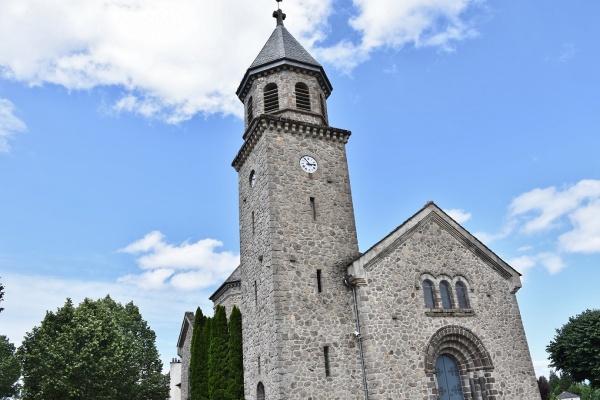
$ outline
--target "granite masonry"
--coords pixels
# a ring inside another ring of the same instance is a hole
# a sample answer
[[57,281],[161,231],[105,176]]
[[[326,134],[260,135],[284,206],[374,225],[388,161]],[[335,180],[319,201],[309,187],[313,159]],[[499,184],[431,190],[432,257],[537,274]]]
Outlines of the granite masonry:
[[[345,147],[351,132],[329,126],[326,100],[333,90],[323,68],[283,27],[284,14],[278,9],[276,29],[246,73],[236,93],[246,108],[244,141],[232,164],[239,175],[240,265],[211,298],[215,305],[240,306],[243,316],[245,399],[432,400],[436,399],[519,400],[540,399],[515,293],[521,287],[520,274],[431,202],[366,252],[359,253]],[[178,345],[185,357],[182,366],[182,400],[186,389],[185,354],[192,327],[187,314]]]

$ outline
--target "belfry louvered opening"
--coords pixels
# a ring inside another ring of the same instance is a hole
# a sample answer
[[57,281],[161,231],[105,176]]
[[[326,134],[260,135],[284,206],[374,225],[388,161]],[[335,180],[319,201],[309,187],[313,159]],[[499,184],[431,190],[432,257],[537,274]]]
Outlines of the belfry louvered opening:
[[295,85],[296,105],[298,109],[310,111],[311,110],[310,101],[310,96],[308,86],[305,84],[300,82]]
[[276,111],[279,109],[278,90],[276,83],[270,83],[265,86],[264,93],[264,113],[268,113]]
[[254,111],[253,110],[253,98],[251,95],[247,103],[247,122],[249,125],[252,120]]

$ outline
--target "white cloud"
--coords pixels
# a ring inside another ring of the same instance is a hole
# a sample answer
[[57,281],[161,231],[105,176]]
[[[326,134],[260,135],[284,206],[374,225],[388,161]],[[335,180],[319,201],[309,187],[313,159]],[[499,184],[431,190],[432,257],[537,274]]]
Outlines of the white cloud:
[[22,132],[26,130],[26,124],[14,115],[14,107],[13,103],[6,99],[0,99],[0,153],[6,153],[10,151],[10,146],[9,141],[14,134],[18,132]]
[[193,243],[186,241],[178,245],[168,244],[162,232],[154,231],[149,233],[139,240],[118,251],[139,256],[136,260],[139,267],[144,270],[151,270],[140,274],[130,274],[119,278],[119,282],[131,283],[144,288],[160,288],[166,286],[171,286],[178,289],[191,290],[212,286],[227,278],[230,273],[239,265],[239,256],[227,251],[217,253],[216,248],[222,246],[222,242],[212,239],[203,239]]
[[521,224],[520,230],[527,234],[541,233],[559,229],[563,231],[558,240],[561,250],[566,252],[583,253],[593,253],[600,252],[600,180],[582,180],[574,185],[566,187],[562,190],[552,187],[542,189],[536,188],[515,198],[510,207],[510,216]]
[[510,213],[511,217],[519,218],[525,221],[521,229],[526,233],[533,233],[550,230],[559,227],[563,222],[561,218],[572,215],[580,207],[586,202],[600,199],[600,180],[583,180],[572,186],[567,187],[562,191],[553,186],[544,189],[536,188],[515,198],[510,205]]
[[349,19],[349,25],[360,34],[360,42],[356,44],[345,39],[330,47],[315,49],[316,53],[321,59],[334,65],[347,72],[366,60],[373,51],[383,48],[391,48],[398,49],[406,45],[413,45],[417,47],[436,47],[446,51],[453,51],[457,42],[478,35],[473,27],[465,17],[466,13],[473,7],[482,2],[475,0],[407,0],[403,1],[389,0],[372,1],[366,0],[352,0],[357,13]]
[[515,229],[516,221],[510,221],[505,223],[499,232],[495,233],[479,232],[475,233],[475,235],[479,240],[488,245],[495,241],[503,239],[507,237],[512,234]]
[[[33,85],[56,84],[71,90],[88,89],[100,86],[117,85],[123,89],[122,98],[114,100],[113,109],[118,112],[129,112],[175,124],[199,113],[208,114],[220,113],[241,116],[242,106],[233,94],[244,72],[258,53],[275,25],[269,15],[276,5],[272,0],[199,2],[194,0],[89,0],[84,2],[71,0],[4,0],[0,9],[0,37],[11,38],[0,42],[0,73],[6,78]],[[288,16],[285,23],[289,30],[322,61],[348,71],[367,59],[378,48],[400,48],[406,44],[437,47],[448,50],[458,41],[475,35],[473,29],[464,17],[467,11],[482,0],[411,0],[400,2],[389,0],[376,1],[354,0],[349,25],[361,36],[358,43],[343,41],[331,45],[325,44],[329,31],[328,18],[333,11],[333,0],[301,0],[282,4]]]
[[559,238],[559,242],[562,249],[568,252],[595,253],[600,252],[600,197],[584,205],[572,212],[569,216],[573,229],[563,234]]
[[471,219],[471,213],[460,209],[448,209],[450,210],[445,210],[443,211],[447,214],[458,223],[461,224]]
[[[517,240],[524,235],[530,240],[535,237],[537,245],[533,246],[529,243],[518,246],[518,251],[538,252],[534,255],[528,254],[513,259],[508,262],[519,271],[524,272],[536,266],[542,266],[551,274],[555,274],[566,268],[565,256],[569,253],[600,253],[600,180],[581,180],[575,184],[558,189],[558,187],[536,188],[516,197],[509,206],[508,219],[498,234],[478,233],[475,235],[486,243],[510,237]],[[543,251],[540,247],[546,247]]]
[[534,255],[526,255],[514,258],[508,261],[511,266],[521,273],[524,274],[530,269],[538,265],[543,267],[552,275],[556,274],[566,267],[566,265],[560,256],[557,254],[546,252],[545,252]]
[[550,369],[548,365],[549,365],[550,361],[546,359],[542,359],[544,360],[533,360],[533,364],[536,376],[537,377],[544,376],[548,379],[550,374]]

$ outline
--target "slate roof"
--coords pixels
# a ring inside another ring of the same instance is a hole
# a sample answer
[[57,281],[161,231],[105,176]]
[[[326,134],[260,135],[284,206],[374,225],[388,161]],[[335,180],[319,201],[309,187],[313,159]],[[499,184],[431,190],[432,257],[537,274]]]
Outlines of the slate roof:
[[287,30],[283,25],[278,25],[254,61],[248,69],[252,69],[267,64],[284,59],[298,62],[318,67],[322,67],[302,46]]
[[569,392],[562,392],[562,393],[558,395],[558,399],[579,399],[580,397],[579,395],[573,394]]
[[242,102],[249,86],[250,76],[280,65],[289,65],[317,72],[327,98],[333,89],[323,68],[293,36],[283,25],[277,25],[275,29],[256,58],[247,70],[236,92]]
[[241,281],[241,265],[235,269],[232,273],[217,289],[209,298],[211,301],[215,301],[215,299],[221,295],[228,285],[233,284],[239,284]]

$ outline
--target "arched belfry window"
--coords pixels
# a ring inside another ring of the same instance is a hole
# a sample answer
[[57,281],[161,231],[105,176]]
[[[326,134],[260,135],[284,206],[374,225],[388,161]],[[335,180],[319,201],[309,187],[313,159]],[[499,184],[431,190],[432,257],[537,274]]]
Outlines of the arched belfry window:
[[264,91],[264,112],[268,113],[279,110],[278,89],[276,83],[270,83],[265,86]]
[[253,98],[251,95],[249,99],[248,99],[246,111],[247,113],[247,123],[250,124],[251,120],[252,122],[254,110],[253,109]]
[[442,308],[445,309],[452,309],[452,304],[450,290],[450,286],[448,282],[444,280],[440,282],[439,286],[440,290],[440,295],[442,303]]
[[432,282],[429,280],[424,280],[422,284],[424,293],[425,304],[427,308],[431,309],[435,308],[434,286]]
[[308,86],[304,83],[299,82],[295,85],[296,105],[298,109],[310,111],[311,110],[310,103],[310,96]]
[[265,400],[265,393],[264,384],[263,386],[262,382],[259,382],[257,386],[257,397],[256,395],[257,400]]
[[455,286],[456,294],[459,308],[464,309],[470,308],[469,307],[469,303],[467,294],[467,290],[466,286],[462,281],[458,281]]

